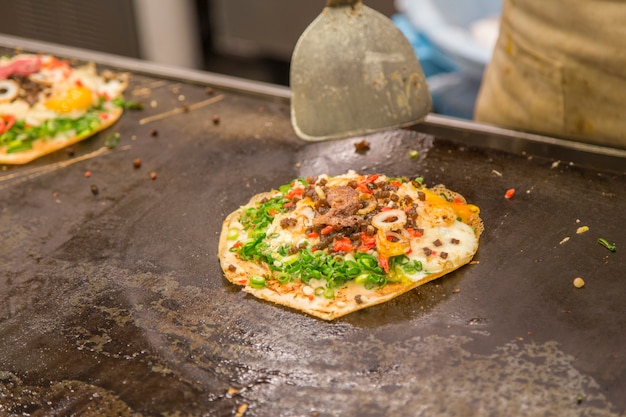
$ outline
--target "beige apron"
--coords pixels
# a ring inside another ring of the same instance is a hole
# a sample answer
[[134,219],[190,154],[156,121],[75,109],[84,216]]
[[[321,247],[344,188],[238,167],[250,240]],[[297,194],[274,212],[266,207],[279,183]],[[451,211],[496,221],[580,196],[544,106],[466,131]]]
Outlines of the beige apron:
[[626,149],[626,0],[504,0],[500,33],[491,61],[486,70],[476,104],[475,120],[513,129],[534,132]]

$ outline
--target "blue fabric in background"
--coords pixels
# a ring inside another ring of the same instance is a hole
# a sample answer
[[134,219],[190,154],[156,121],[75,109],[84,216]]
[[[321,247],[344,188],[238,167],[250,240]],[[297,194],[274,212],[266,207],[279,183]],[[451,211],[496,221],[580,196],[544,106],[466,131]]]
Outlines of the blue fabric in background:
[[394,23],[407,38],[413,47],[425,73],[433,101],[432,112],[448,116],[472,120],[473,116],[474,106],[480,85],[480,81],[466,75],[459,71],[453,61],[435,47],[424,34],[415,29],[407,17],[402,14],[397,14],[391,17]]

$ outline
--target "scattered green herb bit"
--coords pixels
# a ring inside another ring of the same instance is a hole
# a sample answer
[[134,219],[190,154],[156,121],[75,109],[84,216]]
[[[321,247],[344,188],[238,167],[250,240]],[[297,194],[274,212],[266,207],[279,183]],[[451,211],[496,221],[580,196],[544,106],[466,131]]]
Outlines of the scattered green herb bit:
[[416,150],[411,150],[408,152],[408,156],[412,159],[418,158],[419,156],[419,152]]
[[422,177],[416,177],[415,180],[418,184],[423,185],[424,183],[424,178]]
[[576,400],[577,404],[581,404],[583,400],[583,398],[580,394],[579,396],[577,396]]
[[110,149],[117,147],[120,141],[120,133],[116,132],[111,134],[105,139],[105,146]]
[[602,238],[598,238],[597,242],[612,252],[615,252],[616,250],[616,245],[609,243],[606,239]]
[[141,110],[144,108],[143,104],[138,102],[132,101],[127,101],[125,100],[121,97],[117,97],[112,100],[112,103],[118,107],[120,107],[126,109],[137,110]]

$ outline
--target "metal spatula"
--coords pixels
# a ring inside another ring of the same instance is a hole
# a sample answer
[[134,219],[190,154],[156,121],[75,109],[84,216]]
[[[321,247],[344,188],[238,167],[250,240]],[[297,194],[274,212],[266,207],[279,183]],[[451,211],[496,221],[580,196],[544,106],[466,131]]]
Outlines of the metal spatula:
[[327,4],[319,16],[311,23],[298,40],[292,56],[290,73],[291,103],[291,121],[296,132],[302,139],[315,141],[355,136],[417,123],[427,115],[431,107],[431,100],[424,73],[414,50],[406,38],[386,16],[362,4],[361,0],[327,0]]

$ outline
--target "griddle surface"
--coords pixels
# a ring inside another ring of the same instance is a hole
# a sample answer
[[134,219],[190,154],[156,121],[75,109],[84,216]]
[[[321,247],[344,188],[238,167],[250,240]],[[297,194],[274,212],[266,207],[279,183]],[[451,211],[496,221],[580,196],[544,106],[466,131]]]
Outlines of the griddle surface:
[[[63,150],[23,167],[8,167],[0,172],[0,414],[21,415],[392,416],[623,416],[626,411],[625,306],[626,232],[626,176],[561,162],[467,145],[410,129],[368,136],[369,152],[354,152],[359,138],[308,144],[297,139],[290,125],[288,103],[219,89],[208,95],[203,85],[134,73],[126,97],[147,104],[143,111],[128,111],[114,127],[75,146],[73,157]],[[246,295],[224,279],[215,253],[222,219],[253,195],[303,176],[348,171],[424,177],[428,185],[443,183],[481,208],[485,226],[475,263],[380,306],[360,311],[329,323]],[[221,101],[142,124],[141,119],[223,95]],[[121,143],[112,151],[99,151],[110,133],[120,132]],[[614,254],[595,242],[600,236],[618,244]],[[579,275],[587,281],[579,290],[571,282]],[[509,187],[516,190],[513,200],[503,197]],[[409,158],[409,150],[419,150],[419,158]],[[576,234],[580,226],[589,226],[589,232]],[[136,157],[142,160],[141,168],[132,167]]]

